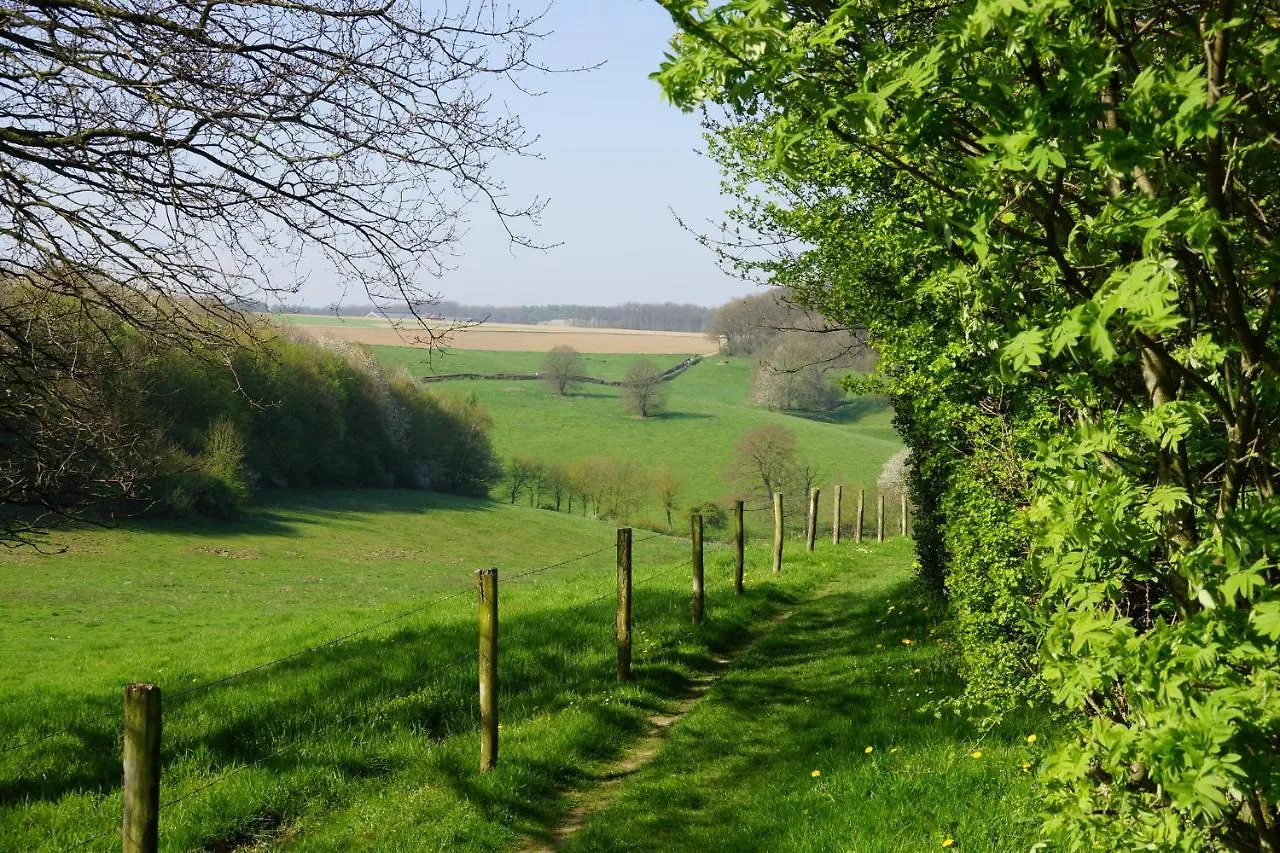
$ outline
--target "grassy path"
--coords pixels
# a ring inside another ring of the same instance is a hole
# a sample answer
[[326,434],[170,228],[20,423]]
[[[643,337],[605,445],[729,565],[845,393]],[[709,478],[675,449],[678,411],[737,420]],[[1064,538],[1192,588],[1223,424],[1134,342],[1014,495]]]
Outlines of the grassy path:
[[902,572],[888,571],[877,561],[842,574],[750,647],[670,731],[656,754],[616,783],[604,780],[607,803],[588,793],[583,799],[595,808],[579,829],[553,847],[572,851],[717,850],[821,851],[1026,850],[1035,842],[1034,772],[1046,733],[1027,743],[1036,726],[1024,721],[981,735],[970,721],[948,712],[936,716],[929,704],[959,690],[945,662],[945,643],[925,605],[914,599]]

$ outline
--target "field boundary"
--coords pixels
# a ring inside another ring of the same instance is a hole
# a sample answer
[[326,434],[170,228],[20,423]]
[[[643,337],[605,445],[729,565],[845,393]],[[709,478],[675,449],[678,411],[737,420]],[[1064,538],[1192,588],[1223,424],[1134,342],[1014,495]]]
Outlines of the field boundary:
[[[439,374],[420,377],[419,382],[426,383],[459,380],[494,380],[517,381],[535,381],[543,378],[539,372],[525,374],[513,373],[461,373]],[[702,356],[692,355],[659,375],[659,381],[666,382],[674,379],[702,360]],[[586,376],[573,376],[568,378],[569,383],[579,383],[610,387],[622,387],[627,384],[625,380],[609,380]]]

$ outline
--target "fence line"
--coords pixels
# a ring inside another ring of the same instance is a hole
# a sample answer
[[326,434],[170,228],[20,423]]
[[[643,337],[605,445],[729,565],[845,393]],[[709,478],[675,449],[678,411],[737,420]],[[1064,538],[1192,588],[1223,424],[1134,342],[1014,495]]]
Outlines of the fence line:
[[[193,789],[157,805],[162,809],[168,809],[205,792],[248,770],[256,768],[305,743],[316,741],[334,729],[362,716],[375,716],[414,693],[430,680],[469,661],[484,657],[484,653],[472,649],[440,667],[432,667],[426,678],[418,679],[408,692],[400,691],[390,698],[365,704],[360,708],[305,733],[299,733],[293,739],[268,753],[224,772]],[[336,647],[350,640],[475,593],[475,586],[468,587],[434,598],[422,604],[324,641],[231,674],[178,690],[167,697],[170,702],[201,693],[319,651]],[[523,570],[503,579],[504,586],[614,550],[612,544],[535,568]],[[74,727],[116,716],[105,714],[89,718],[18,744],[0,748],[0,755],[8,754],[71,732]],[[698,624],[698,566],[701,554],[697,532],[701,516],[695,513],[693,517],[695,553],[693,558],[695,610],[694,623]],[[634,586],[642,586],[691,568],[682,561],[665,569],[649,573],[634,582]],[[817,520],[815,489],[807,514],[809,544],[813,542]],[[75,849],[86,846],[119,831],[117,823],[111,829],[74,843]],[[633,542],[638,545],[661,537],[673,541],[689,541],[659,532],[654,532]],[[577,606],[587,606],[620,593],[612,587],[601,594],[588,599]],[[742,507],[745,512],[765,512],[775,507]],[[884,535],[884,516],[881,508],[877,525]],[[904,497],[901,525],[905,533],[906,517]],[[879,502],[883,507],[883,492]],[[492,757],[496,760],[496,748]]]
[[[426,611],[439,605],[471,594],[474,590],[469,586],[419,606],[331,639],[239,671],[167,694],[166,701],[171,702],[229,683],[288,661],[335,646],[354,638]],[[74,720],[66,726],[12,745],[0,748],[0,756],[16,752],[71,732],[77,727],[118,718],[120,712],[113,710],[80,720]],[[538,568],[522,572],[504,579],[504,584],[513,583],[522,578],[542,573],[611,550],[610,545]],[[660,533],[654,533],[635,541],[639,543],[667,535]]]
[[[205,783],[172,799],[161,802],[160,809],[166,810],[215,788],[230,779],[246,771],[257,768],[299,746],[307,740],[314,740],[359,717],[376,715],[410,695],[428,682],[431,678],[454,669],[466,662],[476,658],[476,650],[471,650],[446,664],[432,669],[429,676],[416,682],[411,691],[398,693],[379,702],[366,704],[359,709],[336,719],[287,743],[267,754],[223,772]],[[79,849],[120,832],[119,826],[114,824],[107,830],[74,843],[71,849]]]

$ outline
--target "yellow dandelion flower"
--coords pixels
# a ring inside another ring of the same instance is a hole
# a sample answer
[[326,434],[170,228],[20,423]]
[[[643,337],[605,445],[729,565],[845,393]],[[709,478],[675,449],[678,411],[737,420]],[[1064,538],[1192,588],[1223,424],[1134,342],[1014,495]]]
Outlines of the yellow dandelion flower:
[[1029,772],[1031,766],[1029,762],[1024,762],[1020,765],[1023,772]]
[[942,847],[948,848],[954,846],[954,840],[951,838],[946,838],[942,843]]
[[811,773],[811,777],[817,778],[821,776],[821,771],[818,769],[814,769]]
[[873,746],[868,745],[864,750],[864,754],[869,754],[873,752],[874,748]]
[[895,747],[894,747],[889,750],[890,753],[897,753],[899,748]]
[[1026,741],[1029,744],[1034,744],[1037,740],[1037,735],[1033,733],[1027,736]]
[[979,759],[983,756],[983,752],[980,750],[976,750],[970,753],[971,758],[975,759]]
[[903,645],[908,645],[908,646],[913,644],[913,640],[910,638],[903,638],[901,641]]
[[875,644],[875,649],[882,649],[884,648],[883,644],[879,643]]
[[913,670],[913,674],[918,674],[922,672],[921,668],[916,668]]

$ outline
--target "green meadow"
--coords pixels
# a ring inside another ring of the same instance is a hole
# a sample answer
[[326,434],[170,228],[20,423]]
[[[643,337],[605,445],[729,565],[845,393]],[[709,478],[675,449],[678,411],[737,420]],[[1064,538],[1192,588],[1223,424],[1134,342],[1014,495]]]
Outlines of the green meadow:
[[[750,358],[708,358],[666,384],[668,399],[665,413],[644,420],[624,412],[615,387],[584,385],[569,397],[560,397],[536,381],[458,380],[431,383],[431,389],[477,395],[493,416],[495,446],[504,459],[518,454],[549,462],[570,462],[592,456],[612,456],[640,460],[653,467],[670,466],[683,480],[680,506],[725,499],[734,490],[723,474],[731,466],[735,445],[750,430],[762,424],[780,424],[794,431],[800,456],[817,464],[822,485],[820,517],[823,529],[829,530],[831,483],[846,486],[845,517],[852,517],[854,499],[848,490],[860,486],[868,489],[868,502],[884,462],[903,446],[892,425],[892,409],[882,400],[850,399],[833,413],[792,414],[772,411],[750,404],[750,383],[755,364]],[[543,357],[538,353],[459,351],[431,356],[410,347],[370,347],[385,365],[405,368],[413,375],[466,372],[537,372]],[[587,374],[603,378],[620,379],[635,358],[647,358],[664,367],[677,363],[683,355],[653,356],[586,355]],[[666,526],[659,506],[652,504],[637,521],[644,526]],[[891,527],[898,522],[895,506],[886,508]],[[868,503],[868,527],[874,522]]]
[[[718,548],[707,559],[707,621],[697,630],[689,624],[688,541],[639,533],[635,550],[635,682],[615,682],[613,527],[582,517],[406,492],[285,493],[233,524],[151,523],[64,533],[57,553],[9,552],[0,565],[0,650],[8,667],[0,698],[0,850],[119,849],[119,690],[130,680],[153,680],[165,691],[161,836],[163,850],[509,850],[545,836],[644,734],[649,716],[673,711],[697,681],[723,672],[718,660],[734,661],[686,722],[716,729],[725,710],[760,700],[762,713],[727,726],[722,744],[690,732],[708,755],[701,760],[683,743],[670,761],[693,761],[743,788],[733,795],[756,824],[794,800],[788,822],[808,807],[816,839],[842,837],[848,808],[815,808],[808,764],[819,763],[835,784],[847,766],[850,781],[836,802],[861,809],[866,786],[885,782],[853,764],[863,740],[900,745],[919,769],[984,743],[968,725],[935,722],[926,703],[956,690],[934,623],[916,612],[908,626],[876,627],[886,597],[908,600],[910,551],[906,539],[864,546],[820,544],[812,556],[791,539],[782,576],[769,573],[767,547],[748,548],[746,594],[732,595],[730,555]],[[1030,790],[1030,777],[1002,766],[1022,754],[1008,744],[995,763],[966,765],[964,774],[923,776],[911,800],[886,800],[880,807],[901,817],[928,806],[958,826],[1009,825]],[[499,769],[477,773],[474,567],[491,565],[500,570],[502,741]],[[611,810],[589,823],[576,849],[644,847],[653,822],[683,824],[690,796],[705,797],[707,778],[693,775],[656,792],[645,769]],[[950,828],[906,820],[898,850]],[[783,714],[794,701],[832,716],[825,730]],[[745,759],[777,753],[753,774],[727,773],[734,749]],[[891,642],[900,629],[919,636],[910,650],[873,648],[871,637]],[[981,789],[996,805],[970,791],[976,767],[991,768]],[[756,679],[757,698],[739,695],[738,678]],[[1022,839],[1012,828],[981,837]]]
[[[707,558],[707,621],[691,626],[688,538],[636,531],[633,682],[620,686],[614,674],[614,524],[502,502],[396,490],[267,491],[239,521],[149,520],[59,531],[41,548],[0,553],[0,650],[7,676],[0,690],[0,850],[119,849],[121,689],[129,681],[154,681],[164,692],[162,850],[519,850],[549,840],[577,806],[589,813],[568,847],[575,850],[921,850],[950,842],[960,850],[1020,850],[1032,844],[1035,748],[1025,740],[1031,721],[983,733],[944,703],[960,689],[947,651],[944,615],[913,594],[910,542],[820,544],[812,555],[790,534],[783,574],[769,572],[768,515],[750,515],[745,595],[731,592],[731,555],[714,541]],[[685,478],[682,505],[722,497],[729,488],[721,476],[741,435],[761,423],[786,424],[829,483],[870,484],[898,447],[886,405],[856,400],[821,418],[780,414],[749,405],[750,361],[713,358],[671,382],[665,415],[644,420],[623,413],[614,389],[592,386],[561,399],[536,382],[450,381],[436,387],[479,396],[491,411],[499,452],[557,461],[609,454],[672,467]],[[497,771],[478,774],[475,569],[500,570],[501,753]],[[535,371],[540,354],[467,352],[425,359],[420,349],[374,348],[381,361],[416,373],[447,372]],[[712,684],[647,763],[621,775],[617,768],[650,735],[651,718],[685,709],[699,684]],[[620,378],[634,356],[587,356],[590,375]]]

